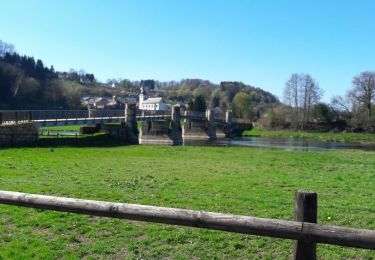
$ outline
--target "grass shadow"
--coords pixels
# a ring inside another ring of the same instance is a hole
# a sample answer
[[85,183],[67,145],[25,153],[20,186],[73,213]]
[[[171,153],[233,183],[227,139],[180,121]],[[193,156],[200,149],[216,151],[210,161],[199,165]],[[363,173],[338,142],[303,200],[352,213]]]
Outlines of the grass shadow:
[[39,139],[38,143],[35,145],[38,147],[110,147],[123,146],[130,145],[130,143],[124,140],[116,139],[117,138],[112,138],[106,134],[96,134],[92,135],[84,135],[77,138],[73,137],[64,137],[56,138],[52,137],[48,138],[43,137]]

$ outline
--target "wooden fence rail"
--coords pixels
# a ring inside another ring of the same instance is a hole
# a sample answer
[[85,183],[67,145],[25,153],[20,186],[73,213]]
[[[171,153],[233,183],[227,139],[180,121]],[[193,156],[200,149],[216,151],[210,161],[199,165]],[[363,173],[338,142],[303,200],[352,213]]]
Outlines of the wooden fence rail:
[[[375,249],[375,231],[371,230],[357,229],[336,226],[322,225],[313,223],[294,221],[290,221],[252,217],[182,209],[118,203],[40,195],[31,194],[7,191],[0,191],[0,204],[15,205],[27,207],[91,215],[134,220],[178,225],[256,235],[296,240],[295,259],[315,259],[315,243],[320,243],[353,247],[368,249]],[[316,195],[304,192],[297,192],[295,204],[295,217],[298,220],[313,222],[317,204]],[[308,207],[310,202],[313,207]]]

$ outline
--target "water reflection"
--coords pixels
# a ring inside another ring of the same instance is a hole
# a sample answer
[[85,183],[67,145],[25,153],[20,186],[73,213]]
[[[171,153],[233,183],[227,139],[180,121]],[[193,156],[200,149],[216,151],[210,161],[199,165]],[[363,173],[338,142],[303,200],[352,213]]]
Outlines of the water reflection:
[[316,140],[310,139],[301,138],[285,137],[238,137],[240,138],[228,139],[218,139],[214,141],[202,140],[184,140],[184,146],[234,146],[255,147],[274,148],[281,149],[289,151],[317,151],[327,149],[358,149],[371,151],[375,151],[375,145],[369,145],[353,143],[337,142],[324,142]]

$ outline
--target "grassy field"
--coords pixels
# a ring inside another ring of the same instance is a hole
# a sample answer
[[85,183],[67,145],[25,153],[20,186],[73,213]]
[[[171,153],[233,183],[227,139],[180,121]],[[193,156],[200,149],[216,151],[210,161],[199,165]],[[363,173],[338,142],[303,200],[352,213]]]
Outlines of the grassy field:
[[353,142],[371,144],[375,144],[375,134],[357,133],[353,133],[343,132],[339,133],[323,132],[314,132],[292,131],[272,131],[256,129],[246,131],[242,134],[245,136],[263,136],[286,137],[309,138],[327,142]]
[[[217,147],[118,146],[106,141],[106,147],[83,147],[52,147],[28,148],[12,148],[0,150],[0,189],[15,191],[90,199],[182,208],[291,220],[293,215],[293,194],[298,189],[313,190],[319,193],[318,219],[320,223],[360,228],[375,229],[375,153],[350,150],[332,150],[321,152],[287,152],[282,150]],[[293,241],[173,226],[87,216],[65,213],[22,208],[13,206],[0,206],[0,259],[14,259],[37,258],[42,259],[63,258],[68,259],[89,258],[102,258],[155,259],[161,258],[188,259],[287,259],[292,253]],[[346,258],[375,259],[375,253],[371,251],[323,245],[318,245],[318,256],[322,259],[341,259]]]
[[80,127],[85,126],[86,125],[66,125],[64,126],[50,126],[42,127],[39,129],[44,130],[56,130],[65,131],[63,130],[68,131],[79,131]]

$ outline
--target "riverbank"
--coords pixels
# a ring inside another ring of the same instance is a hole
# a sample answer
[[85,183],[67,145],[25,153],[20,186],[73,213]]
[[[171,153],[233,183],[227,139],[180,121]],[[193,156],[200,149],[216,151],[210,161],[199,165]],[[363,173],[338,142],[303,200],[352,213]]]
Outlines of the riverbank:
[[[370,229],[375,229],[375,201],[371,195],[375,182],[375,166],[374,153],[350,150],[334,150],[310,153],[296,151],[292,152],[270,149],[231,147],[136,146],[123,146],[105,147],[99,145],[95,147],[81,147],[57,146],[53,148],[13,148],[0,150],[0,189],[32,193],[100,200],[210,211],[289,220],[293,219],[294,192],[299,189],[317,191],[319,198],[318,223]],[[292,254],[293,241],[155,224],[128,221],[22,208],[13,206],[0,206],[0,258],[38,258],[49,259],[63,256],[70,259],[97,258],[158,259],[162,258],[181,259],[240,259],[269,258],[286,259]],[[318,245],[318,256],[327,259],[354,258],[375,258],[373,251],[322,245]]]
[[342,132],[338,133],[324,132],[315,132],[293,131],[275,131],[255,129],[243,132],[243,136],[260,136],[279,137],[283,137],[304,138],[313,139],[326,142],[347,142],[352,143],[371,144],[375,144],[375,134],[359,133],[354,133]]

